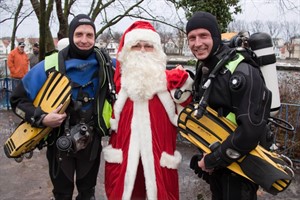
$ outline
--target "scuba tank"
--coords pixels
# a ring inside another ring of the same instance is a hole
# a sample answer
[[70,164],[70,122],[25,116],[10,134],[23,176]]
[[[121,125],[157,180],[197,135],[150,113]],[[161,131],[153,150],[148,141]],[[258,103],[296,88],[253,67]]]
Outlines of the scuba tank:
[[266,33],[260,32],[255,33],[251,35],[249,32],[244,32],[242,31],[238,33],[222,33],[222,42],[232,48],[242,47],[250,50],[255,54],[253,59],[260,68],[263,78],[264,76],[265,83],[268,89],[272,92],[272,97],[270,117],[274,117],[278,113],[281,105],[280,98],[277,73],[276,62],[276,57],[274,52],[272,39],[270,35]]
[[276,57],[274,52],[272,40],[271,36],[266,33],[260,32],[258,32],[253,34],[249,37],[248,42],[249,46],[254,53],[255,53],[257,57],[258,65],[259,65],[265,81],[267,88],[272,92],[271,113],[270,112],[271,117],[275,116],[279,111],[281,103],[280,100],[278,81],[276,65]]

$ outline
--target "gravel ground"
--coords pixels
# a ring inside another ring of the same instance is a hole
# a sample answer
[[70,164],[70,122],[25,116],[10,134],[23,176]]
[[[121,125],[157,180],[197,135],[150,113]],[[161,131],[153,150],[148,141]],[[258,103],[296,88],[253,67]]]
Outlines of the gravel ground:
[[[5,156],[3,149],[3,145],[19,122],[19,120],[11,111],[0,111],[0,180],[0,200],[48,200],[52,197],[50,180],[48,176],[48,168],[45,153],[45,149],[40,150],[42,151],[35,150],[32,159],[24,159],[21,163],[17,163],[14,159],[10,159]],[[181,153],[183,157],[183,161],[180,166],[179,170],[180,188],[180,199],[187,200],[206,200],[210,199],[210,193],[207,184],[196,176],[193,171],[189,169],[189,160],[193,154],[197,153],[197,149],[186,142],[178,141],[178,149]],[[294,180],[287,190],[275,196],[268,194],[261,190],[258,193],[258,200],[296,200],[300,199],[300,170],[298,169]],[[103,182],[104,166],[102,161],[98,178],[98,184],[96,190],[96,199],[105,200],[104,186]],[[103,138],[103,146],[107,145],[107,138]]]

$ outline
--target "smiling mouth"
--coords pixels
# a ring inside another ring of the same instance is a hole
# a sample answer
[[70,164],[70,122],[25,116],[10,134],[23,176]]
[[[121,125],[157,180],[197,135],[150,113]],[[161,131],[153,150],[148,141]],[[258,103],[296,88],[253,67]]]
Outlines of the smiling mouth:
[[84,49],[90,49],[92,47],[88,46],[82,46],[79,48]]
[[202,54],[206,52],[206,49],[196,49],[195,51],[200,54]]

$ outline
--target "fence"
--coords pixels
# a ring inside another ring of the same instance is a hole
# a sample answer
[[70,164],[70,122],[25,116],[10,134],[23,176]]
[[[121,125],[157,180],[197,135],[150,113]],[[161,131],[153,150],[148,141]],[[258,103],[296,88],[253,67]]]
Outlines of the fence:
[[9,110],[10,109],[10,105],[9,101],[10,95],[13,90],[21,80],[17,79],[9,78],[9,72],[7,68],[7,64],[6,59],[2,59],[1,61],[0,59],[0,110],[4,110],[3,109]]
[[276,128],[275,133],[274,143],[277,145],[278,149],[277,151],[286,155],[296,162],[300,162],[300,105],[298,104],[282,103],[281,106],[280,110],[278,114],[278,118],[286,121],[293,125],[294,129],[293,131],[286,130],[281,128]]

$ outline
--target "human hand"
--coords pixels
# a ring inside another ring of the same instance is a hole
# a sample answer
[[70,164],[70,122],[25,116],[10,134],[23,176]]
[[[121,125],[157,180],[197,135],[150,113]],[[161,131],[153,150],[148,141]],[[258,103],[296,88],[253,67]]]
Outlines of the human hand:
[[203,156],[202,154],[197,154],[193,156],[190,162],[190,168],[194,170],[195,174],[197,174],[199,178],[201,178],[207,182],[208,184],[209,182],[209,176],[210,174],[200,168],[198,164],[199,161],[202,160]]
[[62,105],[61,105],[53,111],[47,114],[42,121],[43,125],[47,126],[48,127],[55,128],[60,126],[63,122],[67,116],[67,114],[65,112],[61,114],[59,113],[60,109],[61,111]]
[[199,162],[198,160],[198,166],[204,171],[210,174],[213,172],[213,169],[207,169],[205,165],[204,159],[207,154],[205,153],[204,152],[203,156]]
[[176,64],[175,70],[176,69],[185,70],[183,66],[179,64]]
[[195,174],[197,174],[199,178],[201,178],[203,173],[202,169],[198,166],[198,161],[202,159],[203,155],[199,154],[194,155],[191,159],[190,164],[190,167],[193,171],[194,169]]

